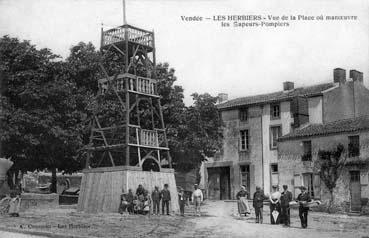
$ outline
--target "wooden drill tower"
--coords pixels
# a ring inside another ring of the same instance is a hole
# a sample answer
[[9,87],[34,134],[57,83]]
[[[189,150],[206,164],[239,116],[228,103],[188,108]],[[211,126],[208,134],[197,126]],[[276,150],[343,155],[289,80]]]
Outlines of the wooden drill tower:
[[135,27],[126,23],[124,11],[124,25],[101,32],[101,52],[105,55],[109,55],[118,60],[120,70],[112,73],[111,68],[103,66],[113,62],[101,62],[100,67],[104,77],[98,81],[99,90],[97,98],[97,106],[92,122],[92,127],[89,145],[87,149],[88,155],[82,181],[77,210],[89,212],[118,212],[121,191],[135,190],[140,183],[150,192],[156,186],[162,186],[168,183],[172,195],[171,208],[172,212],[178,210],[178,204],[174,171],[171,167],[171,162],[160,100],[158,93],[155,68],[156,64],[154,32]]
[[90,141],[89,158],[85,167],[103,167],[121,165],[141,167],[145,170],[160,171],[162,164],[171,167],[171,161],[160,102],[160,98],[158,94],[155,68],[156,64],[154,32],[142,29],[126,24],[101,32],[101,51],[105,53],[118,54],[117,58],[122,59],[123,71],[110,76],[101,62],[100,67],[105,77],[99,80],[99,92],[101,99],[98,103],[106,103],[104,96],[111,100],[113,96],[120,107],[114,121],[108,119],[104,113],[98,112],[94,115]]

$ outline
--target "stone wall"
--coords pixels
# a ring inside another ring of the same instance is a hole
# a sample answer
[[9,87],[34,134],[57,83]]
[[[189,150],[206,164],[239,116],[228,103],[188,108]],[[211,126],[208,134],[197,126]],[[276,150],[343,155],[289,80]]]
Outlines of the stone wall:
[[[313,168],[313,162],[300,160],[303,153],[303,149],[302,142],[305,140],[311,140],[312,146],[312,156],[313,161],[317,159],[319,149],[328,150],[334,149],[340,143],[344,145],[347,150],[348,140],[348,136],[353,134],[346,133],[327,136],[314,137],[295,140],[283,141],[279,143],[278,150],[278,162],[280,174],[280,184],[284,184],[288,185],[290,189],[296,197],[300,191],[296,187],[301,185],[299,179],[303,173],[309,173],[318,174]],[[351,198],[350,191],[350,176],[349,171],[357,170],[360,171],[361,177],[361,196],[363,200],[369,198],[369,185],[368,176],[369,168],[368,163],[366,166],[353,164],[346,167],[337,183],[334,193],[337,211],[344,211],[346,212],[350,210],[350,202]],[[355,159],[369,160],[369,132],[360,132],[360,157]],[[316,185],[313,189],[319,189],[317,198],[322,200],[323,204],[327,204],[330,197],[328,190],[322,181],[321,182],[318,175],[314,177]],[[363,212],[365,209],[363,206]]]
[[344,119],[351,118],[355,116],[369,115],[369,109],[368,105],[369,97],[369,90],[360,82],[354,82],[350,81],[338,87],[328,91],[324,93],[323,104],[324,111],[323,120],[324,123]]

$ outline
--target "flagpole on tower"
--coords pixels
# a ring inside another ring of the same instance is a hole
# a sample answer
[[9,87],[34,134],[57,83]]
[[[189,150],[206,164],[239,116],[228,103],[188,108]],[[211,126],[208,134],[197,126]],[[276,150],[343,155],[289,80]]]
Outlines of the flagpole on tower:
[[127,24],[126,15],[126,7],[125,0],[121,0],[123,1],[123,24],[126,25]]

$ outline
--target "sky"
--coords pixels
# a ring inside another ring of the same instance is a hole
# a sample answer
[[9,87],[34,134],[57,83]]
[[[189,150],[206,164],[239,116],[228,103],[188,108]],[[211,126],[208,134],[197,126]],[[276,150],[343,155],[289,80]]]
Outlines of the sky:
[[[293,81],[297,87],[333,81],[333,69],[339,67],[347,70],[354,69],[364,72],[364,84],[369,87],[369,1],[365,0],[348,1],[344,0],[181,0],[126,0],[127,23],[142,28],[155,31],[157,62],[168,62],[176,71],[177,83],[185,89],[185,103],[192,104],[191,94],[207,92],[214,96],[220,93],[227,93],[230,99],[245,96],[282,90],[282,82]],[[57,54],[67,58],[70,47],[81,41],[87,42],[91,41],[97,48],[100,44],[101,23],[107,29],[123,24],[122,0],[0,0],[0,36],[8,35],[22,39],[29,40],[39,48],[47,47]],[[301,15],[310,16],[357,16],[357,20],[338,21],[316,20],[283,21],[275,20],[269,22],[289,23],[289,27],[232,27],[234,21],[227,21],[231,27],[221,27],[220,21],[213,21],[213,17],[229,15],[260,15],[267,18],[268,15],[281,16]],[[183,21],[181,16],[211,18],[201,21]]]

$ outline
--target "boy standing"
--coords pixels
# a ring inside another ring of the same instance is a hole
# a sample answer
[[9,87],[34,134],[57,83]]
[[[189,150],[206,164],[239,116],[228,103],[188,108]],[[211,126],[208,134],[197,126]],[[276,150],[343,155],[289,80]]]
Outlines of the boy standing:
[[201,216],[201,212],[200,210],[201,204],[203,200],[203,194],[201,190],[199,189],[197,184],[194,185],[194,190],[192,194],[192,202],[194,203],[195,207],[195,215],[200,216]]
[[263,223],[263,202],[266,198],[267,199],[269,198],[265,196],[263,191],[258,185],[256,188],[256,192],[254,193],[253,200],[253,206],[255,210],[256,219],[256,223]]
[[157,186],[156,185],[154,191],[153,191],[151,196],[153,203],[153,214],[158,215],[159,215],[160,211],[159,209],[160,199],[160,194],[159,187]]
[[181,216],[184,216],[184,210],[187,200],[187,198],[184,192],[184,189],[182,188],[180,188],[180,191],[178,195],[179,204],[180,208],[180,212]]

